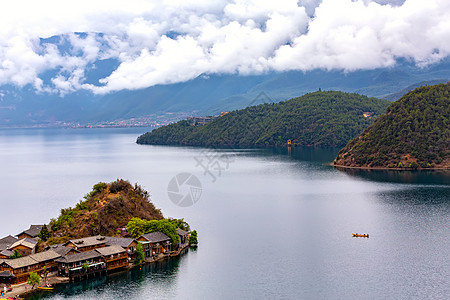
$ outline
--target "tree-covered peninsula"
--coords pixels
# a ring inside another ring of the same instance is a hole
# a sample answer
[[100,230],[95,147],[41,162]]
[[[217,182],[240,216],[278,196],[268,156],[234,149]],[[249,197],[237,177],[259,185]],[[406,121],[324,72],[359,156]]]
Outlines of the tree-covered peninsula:
[[403,169],[450,168],[450,83],[431,86],[417,88],[389,106],[387,113],[381,116],[368,128],[362,134],[351,141],[339,152],[334,162],[335,166],[373,168],[396,168]]
[[150,201],[148,192],[144,190],[139,184],[132,185],[127,181],[122,179],[118,179],[110,183],[100,182],[94,185],[92,191],[85,195],[84,200],[80,200],[75,206],[63,209],[58,217],[50,221],[50,230],[43,240],[50,244],[62,243],[72,239],[98,235],[109,236],[122,236],[124,232],[121,231],[126,227],[128,235],[134,238],[146,233],[157,231],[161,231],[174,240],[174,244],[178,243],[177,227],[188,232],[190,230],[189,225],[181,219],[164,219],[160,210],[156,208]]
[[230,112],[204,125],[196,125],[186,120],[158,128],[137,138],[137,144],[170,145],[211,146],[236,146],[240,147],[257,146],[280,146],[288,144],[310,146],[342,146],[360,133],[372,123],[375,117],[384,113],[390,102],[357,94],[332,91],[319,91],[279,103],[269,103],[248,107],[244,109]]

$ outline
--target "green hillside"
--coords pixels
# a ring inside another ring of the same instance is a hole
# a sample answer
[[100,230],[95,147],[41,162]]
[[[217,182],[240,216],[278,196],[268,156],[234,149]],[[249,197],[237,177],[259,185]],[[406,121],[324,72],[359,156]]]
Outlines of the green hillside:
[[[372,123],[375,117],[384,113],[390,102],[374,98],[349,93],[329,91],[324,92],[318,91],[301,97],[278,103],[263,104],[231,112],[205,125],[193,126],[185,120],[156,129],[141,136],[137,140],[137,144],[172,145],[214,146],[238,146],[242,147],[255,146],[278,146],[285,145],[289,139],[295,145],[324,146],[340,146],[345,144],[360,133]],[[364,117],[364,111],[373,114],[369,117]]]
[[347,146],[340,151],[334,162],[334,165],[352,167],[385,168],[450,168],[450,83],[421,87],[409,93],[388,107],[387,113],[381,116],[367,129],[358,137],[349,142]]

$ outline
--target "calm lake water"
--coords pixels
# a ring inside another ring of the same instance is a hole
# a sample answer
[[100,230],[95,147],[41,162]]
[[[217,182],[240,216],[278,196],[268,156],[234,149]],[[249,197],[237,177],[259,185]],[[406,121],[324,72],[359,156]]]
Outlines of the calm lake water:
[[[328,165],[339,149],[313,149],[225,150],[209,151],[198,148],[143,146],[135,144],[136,137],[147,129],[58,129],[0,130],[0,185],[2,202],[1,235],[16,234],[32,224],[48,223],[49,219],[58,215],[61,208],[72,206],[98,182],[122,178],[141,184],[149,191],[153,202],[168,217],[185,218],[199,233],[199,248],[178,258],[98,279],[60,287],[52,294],[35,295],[32,299],[161,299],[441,299],[450,297],[450,174],[445,172],[391,172],[339,171]],[[199,179],[202,185],[200,200],[190,207],[178,207],[168,198],[168,182],[179,173],[191,173]],[[370,239],[352,238],[351,232],[370,233]],[[197,162],[207,163],[210,157],[210,174],[206,172]]]

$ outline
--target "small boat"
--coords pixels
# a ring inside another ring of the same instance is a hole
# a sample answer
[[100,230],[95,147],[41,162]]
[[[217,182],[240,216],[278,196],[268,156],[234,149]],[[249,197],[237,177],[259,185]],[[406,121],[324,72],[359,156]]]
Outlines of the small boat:
[[364,234],[352,233],[352,236],[355,237],[362,237],[369,238],[369,234]]
[[38,286],[37,289],[42,290],[52,290],[55,289],[51,286]]

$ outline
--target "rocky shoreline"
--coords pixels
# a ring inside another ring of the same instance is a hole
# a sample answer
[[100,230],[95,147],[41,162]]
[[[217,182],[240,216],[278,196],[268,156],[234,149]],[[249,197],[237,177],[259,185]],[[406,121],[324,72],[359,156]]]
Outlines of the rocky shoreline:
[[330,163],[329,165],[337,168],[348,169],[372,170],[377,170],[384,171],[388,170],[397,171],[450,171],[450,168],[442,167],[443,168],[438,167],[438,168],[434,167],[426,168],[415,168],[417,169],[409,168],[400,168],[394,167],[396,168],[382,167],[373,167],[355,166],[337,165],[333,163]]

